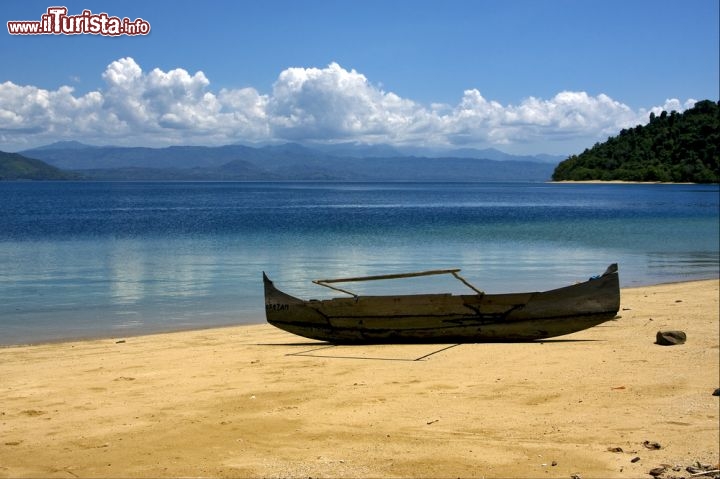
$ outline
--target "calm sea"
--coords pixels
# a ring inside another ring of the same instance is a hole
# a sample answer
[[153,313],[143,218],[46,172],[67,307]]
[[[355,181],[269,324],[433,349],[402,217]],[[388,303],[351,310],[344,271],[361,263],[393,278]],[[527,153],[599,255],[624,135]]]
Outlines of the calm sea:
[[[313,279],[380,274],[459,267],[467,280],[487,292],[542,290],[563,286],[603,272],[608,263],[619,262],[622,287],[719,276],[719,186],[594,184],[283,183],[0,182],[0,345],[21,344],[73,338],[120,337],[141,333],[251,323],[264,321],[261,273],[265,271],[282,290],[306,298],[327,298],[334,293],[311,283]],[[450,276],[421,279],[347,284],[347,288],[360,293],[452,292],[461,293],[471,291]]]

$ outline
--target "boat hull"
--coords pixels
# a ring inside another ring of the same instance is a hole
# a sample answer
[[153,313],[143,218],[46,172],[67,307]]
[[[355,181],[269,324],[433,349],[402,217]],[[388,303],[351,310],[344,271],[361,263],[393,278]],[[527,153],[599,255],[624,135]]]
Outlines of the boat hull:
[[267,322],[277,327],[303,337],[339,344],[397,343],[448,343],[530,341],[560,336],[583,330],[615,318],[620,306],[619,278],[616,265],[611,265],[604,274],[585,282],[545,292],[465,295],[434,294],[388,296],[364,296],[306,301],[282,292],[263,273]]

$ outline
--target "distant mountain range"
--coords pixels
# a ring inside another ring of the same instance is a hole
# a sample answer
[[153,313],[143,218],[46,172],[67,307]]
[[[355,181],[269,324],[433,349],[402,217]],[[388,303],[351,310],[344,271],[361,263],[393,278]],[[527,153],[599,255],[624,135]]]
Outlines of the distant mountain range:
[[164,148],[93,146],[73,141],[65,141],[23,151],[22,156],[44,162],[53,167],[87,179],[122,180],[273,181],[282,180],[389,181],[548,181],[557,163],[564,158],[546,155],[530,156],[513,156],[493,149],[483,150],[469,149],[441,151],[416,148],[398,148],[386,145],[368,145],[346,144],[309,146],[292,143],[254,147],[243,145],[230,145],[215,147],[191,146],[173,146]]
[[315,144],[306,146],[337,156],[352,157],[395,157],[404,156],[427,157],[443,157],[466,158],[484,159],[500,161],[527,161],[557,164],[568,156],[543,154],[533,155],[512,155],[493,148],[484,149],[468,148],[443,148],[413,147],[407,146],[399,147],[388,145],[369,145],[354,143],[341,143],[339,144]]

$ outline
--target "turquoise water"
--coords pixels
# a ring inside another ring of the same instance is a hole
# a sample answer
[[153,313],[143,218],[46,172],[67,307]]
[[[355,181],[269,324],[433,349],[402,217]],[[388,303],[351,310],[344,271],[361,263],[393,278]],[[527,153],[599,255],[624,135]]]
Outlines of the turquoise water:
[[[89,337],[117,337],[140,333],[264,322],[261,274],[264,270],[282,290],[302,297],[325,298],[335,293],[311,283],[313,279],[380,274],[459,267],[466,279],[487,292],[542,290],[566,285],[602,272],[609,263],[619,262],[622,286],[719,277],[719,194],[718,186],[664,185],[361,183],[154,183],[19,182],[0,185],[0,345]],[[467,288],[449,276],[420,279],[347,284],[357,293],[378,294],[410,292],[468,292]]]

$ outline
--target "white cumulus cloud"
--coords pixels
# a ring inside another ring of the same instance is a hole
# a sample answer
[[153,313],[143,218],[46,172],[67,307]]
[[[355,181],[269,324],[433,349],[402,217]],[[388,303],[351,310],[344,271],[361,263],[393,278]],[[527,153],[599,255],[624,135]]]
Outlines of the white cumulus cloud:
[[505,105],[483,98],[479,90],[467,90],[457,108],[448,117],[447,139],[453,144],[472,144],[480,141],[504,145],[533,141],[552,140],[559,138],[600,138],[615,134],[623,128],[648,121],[644,111],[634,112],[627,106],[610,98],[603,94],[593,97],[584,92],[576,92],[564,91],[547,100],[530,97],[524,100],[518,105]]
[[269,94],[262,94],[253,87],[213,91],[211,82],[202,71],[191,73],[179,67],[166,72],[156,68],[146,72],[130,57],[115,60],[102,72],[105,88],[78,96],[72,87],[64,86],[52,91],[29,85],[18,85],[8,81],[0,85],[0,149],[18,150],[59,140],[74,139],[88,143],[142,146],[164,146],[174,144],[197,144],[212,145],[258,141],[345,141],[449,147],[455,146],[498,147],[515,152],[572,152],[618,133],[620,129],[646,123],[650,113],[691,108],[696,100],[668,99],[661,105],[635,110],[603,94],[594,96],[582,91],[562,91],[547,99],[528,97],[515,106],[487,99],[476,89],[465,90],[456,105],[434,104],[427,106],[385,90],[354,69],[348,70],[334,62],[324,68],[288,68],[280,73]]
[[403,99],[392,93],[387,93],[370,83],[365,76],[353,70],[347,71],[335,62],[323,69],[313,68],[289,68],[282,72],[273,87],[267,110],[269,115],[273,133],[280,138],[299,140],[307,139],[320,140],[347,140],[376,138],[381,141],[391,141],[394,136],[400,134],[413,124],[422,108],[411,101]]
[[264,99],[253,89],[231,91],[221,90],[217,95],[209,91],[210,82],[201,70],[192,75],[180,68],[165,72],[156,68],[145,74],[132,58],[123,58],[110,64],[103,75],[108,87],[103,93],[105,109],[111,112],[124,126],[124,130],[131,131],[141,138],[146,137],[154,144],[213,143],[222,143],[243,138],[254,139],[267,137],[267,128],[264,124]]
[[102,95],[97,92],[92,92],[79,97],[73,95],[73,87],[63,86],[54,91],[50,91],[32,86],[20,86],[8,81],[0,85],[0,135],[9,137],[42,134],[53,134],[58,135],[80,133],[93,128],[93,118],[97,115],[102,104]]

